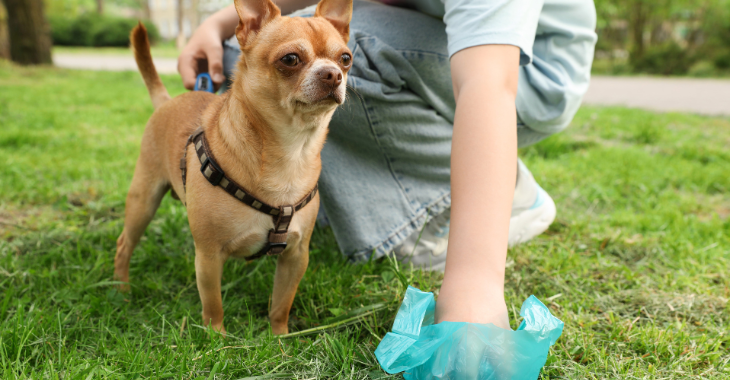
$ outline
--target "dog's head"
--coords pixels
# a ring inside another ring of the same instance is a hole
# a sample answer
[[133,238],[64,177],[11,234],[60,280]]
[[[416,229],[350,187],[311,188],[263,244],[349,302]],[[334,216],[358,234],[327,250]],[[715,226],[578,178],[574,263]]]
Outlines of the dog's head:
[[314,18],[282,17],[279,8],[270,0],[235,0],[235,6],[240,19],[236,34],[242,51],[235,86],[239,86],[259,114],[267,120],[310,115],[312,116],[330,114],[340,104],[344,102],[346,94],[346,77],[352,63],[352,55],[347,46],[352,9],[352,0],[321,0],[316,9]]

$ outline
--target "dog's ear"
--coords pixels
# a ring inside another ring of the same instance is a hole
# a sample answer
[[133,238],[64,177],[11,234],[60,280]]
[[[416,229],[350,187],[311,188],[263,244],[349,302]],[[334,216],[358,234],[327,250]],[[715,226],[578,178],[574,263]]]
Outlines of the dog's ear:
[[318,3],[314,16],[323,17],[329,21],[341,34],[346,43],[349,39],[349,25],[352,17],[353,7],[353,0],[322,0]]
[[266,24],[281,15],[280,9],[270,0],[235,0],[234,4],[239,17],[239,24],[236,30],[236,36],[242,48],[247,44],[248,40],[256,34]]

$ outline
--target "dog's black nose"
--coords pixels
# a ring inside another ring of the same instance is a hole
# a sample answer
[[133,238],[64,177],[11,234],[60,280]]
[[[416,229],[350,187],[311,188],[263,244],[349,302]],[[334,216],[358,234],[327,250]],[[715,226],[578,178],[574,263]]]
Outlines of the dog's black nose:
[[321,68],[317,74],[321,81],[325,84],[334,88],[338,86],[342,83],[342,74],[340,70],[336,68],[332,67]]

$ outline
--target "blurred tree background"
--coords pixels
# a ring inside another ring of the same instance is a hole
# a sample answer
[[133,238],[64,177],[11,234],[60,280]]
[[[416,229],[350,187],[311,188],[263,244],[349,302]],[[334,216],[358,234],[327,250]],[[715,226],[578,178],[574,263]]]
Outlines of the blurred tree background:
[[641,73],[663,75],[682,75],[705,76],[730,75],[730,0],[595,0],[598,18],[597,31],[599,36],[594,67],[594,72],[604,74],[620,74]]
[[129,46],[129,34],[140,18],[143,20],[153,43],[159,40],[159,34],[156,27],[149,21],[149,8],[147,0],[45,0],[47,7],[54,45],[71,46]]
[[7,35],[6,39],[9,43],[9,55],[12,60],[21,64],[51,64],[51,46],[50,29],[46,19],[43,0],[2,0],[4,8],[2,12],[5,23],[3,28],[7,28]]
[[0,2],[0,59],[10,59],[9,33],[7,23],[7,13],[5,9],[4,2]]
[[51,45],[86,46],[129,46],[129,32],[137,23],[139,19],[143,19],[153,43],[160,39],[157,28],[149,20],[149,0],[3,0],[0,4],[0,58],[9,59],[21,64],[36,64],[51,63]]
[[[708,76],[730,76],[730,0],[595,0],[598,18],[597,31],[599,36],[593,73],[612,75],[642,74]],[[45,6],[54,45],[81,46],[125,46],[129,43],[128,34],[138,19],[150,20],[150,0],[44,0]],[[8,14],[0,5],[0,57],[8,58],[10,53],[8,26]],[[152,23],[145,21],[153,41],[159,40],[159,31]]]

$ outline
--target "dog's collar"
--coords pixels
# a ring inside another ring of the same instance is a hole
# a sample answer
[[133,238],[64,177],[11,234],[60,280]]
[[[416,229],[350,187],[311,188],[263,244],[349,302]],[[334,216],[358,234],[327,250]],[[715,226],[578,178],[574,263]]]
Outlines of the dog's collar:
[[188,138],[180,164],[183,186],[186,187],[187,170],[186,165],[187,147],[192,143],[201,164],[200,171],[212,186],[219,186],[236,199],[245,204],[263,213],[270,215],[274,220],[275,227],[269,231],[268,240],[265,246],[255,254],[245,259],[250,261],[266,255],[278,255],[287,247],[288,228],[295,212],[300,210],[313,200],[318,190],[318,186],[316,184],[310,193],[295,205],[285,205],[274,207],[256,198],[233,180],[227,177],[216,161],[207,143],[203,129],[199,128]]

